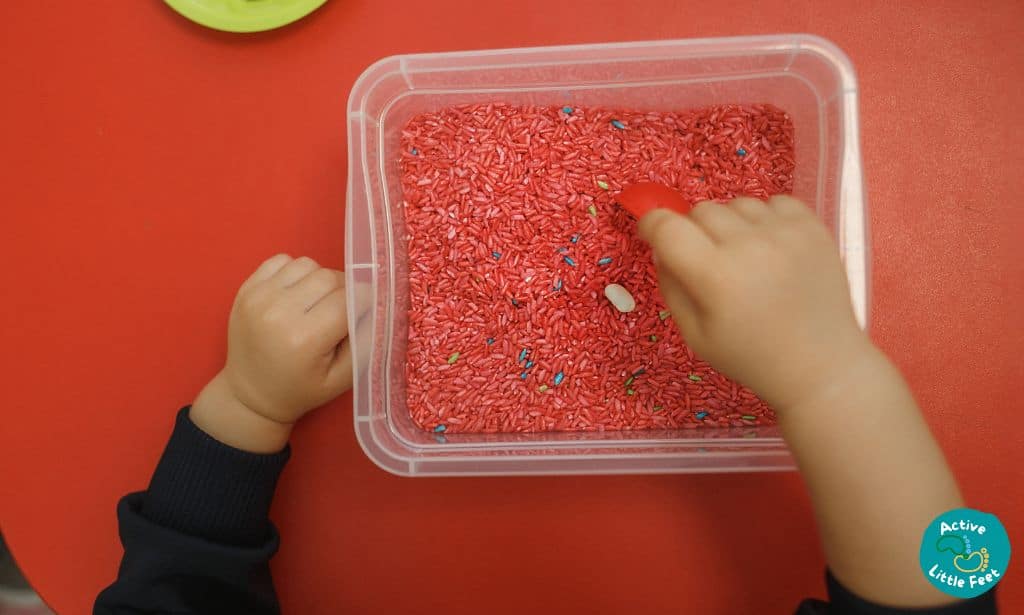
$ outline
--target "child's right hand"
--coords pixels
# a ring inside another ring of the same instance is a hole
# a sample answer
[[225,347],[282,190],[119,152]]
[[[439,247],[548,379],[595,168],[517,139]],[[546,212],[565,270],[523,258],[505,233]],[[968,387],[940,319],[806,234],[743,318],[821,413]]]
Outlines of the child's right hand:
[[685,217],[661,208],[644,216],[639,223],[640,234],[653,248],[661,292],[688,345],[720,371],[750,387],[780,412],[814,398],[843,372],[846,364],[871,346],[856,322],[842,265],[835,246],[826,229],[806,205],[790,197],[774,196],[767,204],[754,198],[737,198],[727,204],[701,202]]
[[702,202],[685,217],[660,208],[641,217],[638,231],[653,247],[661,291],[689,346],[720,371],[752,388],[778,412],[780,429],[800,469],[814,505],[829,569],[844,586],[866,600],[896,607],[931,607],[951,600],[929,584],[919,566],[920,535],[937,513],[964,506],[955,482],[899,371],[871,344],[856,322],[840,257],[826,229],[807,206],[793,198],[777,196],[767,203],[745,197],[726,204]]

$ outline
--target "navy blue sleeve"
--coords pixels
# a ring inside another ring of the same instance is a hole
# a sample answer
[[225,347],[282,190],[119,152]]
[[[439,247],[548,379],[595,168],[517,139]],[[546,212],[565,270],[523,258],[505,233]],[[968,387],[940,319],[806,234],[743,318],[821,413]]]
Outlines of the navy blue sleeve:
[[119,502],[117,511],[124,554],[115,582],[100,593],[93,608],[96,615],[159,613],[276,614],[280,612],[269,569],[269,561],[279,546],[278,534],[269,520],[269,510],[277,480],[289,456],[289,448],[275,454],[253,454],[224,445],[198,429],[188,418],[188,407],[178,413],[174,430],[146,491],[129,494]]
[[957,601],[945,606],[922,609],[910,609],[889,607],[869,602],[853,593],[837,581],[830,571],[826,571],[826,584],[829,598],[828,602],[812,599],[805,600],[797,609],[796,615],[995,615],[997,611],[994,590],[969,600]]

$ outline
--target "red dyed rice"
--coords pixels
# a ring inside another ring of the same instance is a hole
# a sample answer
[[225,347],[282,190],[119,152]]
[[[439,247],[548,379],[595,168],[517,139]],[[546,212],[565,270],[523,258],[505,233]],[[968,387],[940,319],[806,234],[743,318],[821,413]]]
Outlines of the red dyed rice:
[[[687,348],[671,318],[661,319],[658,312],[667,309],[658,293],[649,248],[636,237],[635,220],[614,202],[615,196],[628,183],[646,179],[675,186],[691,201],[731,198],[742,194],[763,197],[791,191],[794,165],[794,126],[786,113],[769,105],[721,106],[676,113],[596,109],[479,104],[454,107],[413,117],[403,132],[401,165],[408,244],[410,300],[407,358],[407,401],[413,419],[423,429],[448,433],[617,430],[773,425],[775,413],[748,390],[719,374]],[[637,300],[634,312],[619,313],[602,294],[608,283],[622,284]],[[526,360],[517,362],[523,349],[529,349]]]

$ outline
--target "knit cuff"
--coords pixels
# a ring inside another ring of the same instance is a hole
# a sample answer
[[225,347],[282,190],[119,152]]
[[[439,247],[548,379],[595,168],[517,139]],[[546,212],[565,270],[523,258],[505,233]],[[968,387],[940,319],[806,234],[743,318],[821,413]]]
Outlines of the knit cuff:
[[243,546],[255,546],[265,541],[270,530],[269,510],[278,478],[290,455],[289,446],[275,454],[256,454],[233,448],[216,440],[198,428],[188,417],[189,407],[184,407],[178,414],[172,435],[154,472],[140,511],[143,516],[162,526],[215,542]]
[[996,615],[995,590],[991,590],[980,596],[967,600],[955,601],[950,604],[926,609],[912,609],[884,606],[871,603],[853,593],[842,585],[832,574],[830,570],[826,570],[826,580],[831,612],[855,615]]

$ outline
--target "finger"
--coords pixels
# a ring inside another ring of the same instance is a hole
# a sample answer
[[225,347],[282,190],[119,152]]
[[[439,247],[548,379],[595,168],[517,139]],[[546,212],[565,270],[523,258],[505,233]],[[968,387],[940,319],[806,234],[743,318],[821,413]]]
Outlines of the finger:
[[369,313],[374,304],[374,296],[372,293],[372,286],[365,283],[357,283],[352,287],[346,289],[349,298],[348,305],[349,309],[354,309],[355,314],[354,320],[358,322],[367,314]]
[[777,195],[770,198],[768,202],[768,207],[782,217],[789,218],[802,218],[812,214],[813,210],[807,205],[799,200],[787,195]]
[[314,307],[309,311],[308,316],[311,325],[327,346],[335,346],[348,336],[348,314],[345,287],[339,287],[319,300]]
[[712,201],[702,201],[692,209],[690,216],[715,242],[721,242],[744,231],[750,227],[750,223],[743,218],[734,211],[722,204]]
[[665,269],[678,278],[686,286],[690,286],[704,277],[707,265],[714,260],[715,247],[711,239],[700,227],[687,217],[662,209],[658,209],[644,216],[637,225],[641,237],[650,244],[661,268]]
[[659,290],[674,320],[684,335],[694,332],[697,320],[697,307],[689,294],[671,274],[659,267],[656,271],[658,279]]
[[281,253],[273,256],[263,262],[246,280],[242,285],[243,289],[247,288],[268,280],[283,267],[293,260],[288,254]]
[[336,287],[329,293],[327,293],[315,303],[309,307],[308,311],[313,310],[323,299],[332,295],[335,293],[340,292],[343,299],[346,295],[346,287],[345,272],[331,269],[325,269],[326,271],[330,271],[336,281]]
[[759,224],[772,214],[764,202],[758,199],[746,197],[739,197],[729,202],[728,206],[741,217],[750,222],[755,224]]
[[322,298],[342,287],[342,281],[333,269],[321,268],[313,271],[286,289],[286,301],[305,312],[309,312]]
[[321,267],[313,259],[304,256],[295,259],[288,263],[273,275],[269,282],[279,288],[287,288]]
[[[356,313],[349,313],[350,321],[355,324],[355,329],[347,331],[348,337],[333,350],[334,355],[329,369],[332,379],[342,392],[350,388],[358,370],[365,370],[368,364],[371,348],[374,343],[374,332],[373,319],[363,317],[373,309],[374,302],[371,284],[355,283],[346,289],[349,296],[348,308]],[[353,348],[362,349],[357,353],[353,352]],[[316,311],[325,306],[318,305]]]
[[[350,321],[359,323],[370,310],[373,305],[373,297],[370,292],[369,284],[356,284],[352,290],[345,287],[343,282],[341,287],[319,301],[309,313],[318,319],[317,326],[324,327],[327,337],[339,340],[349,335],[349,315],[354,303],[354,314]],[[344,326],[338,330],[331,320],[340,313]],[[336,272],[341,276],[343,272]]]

